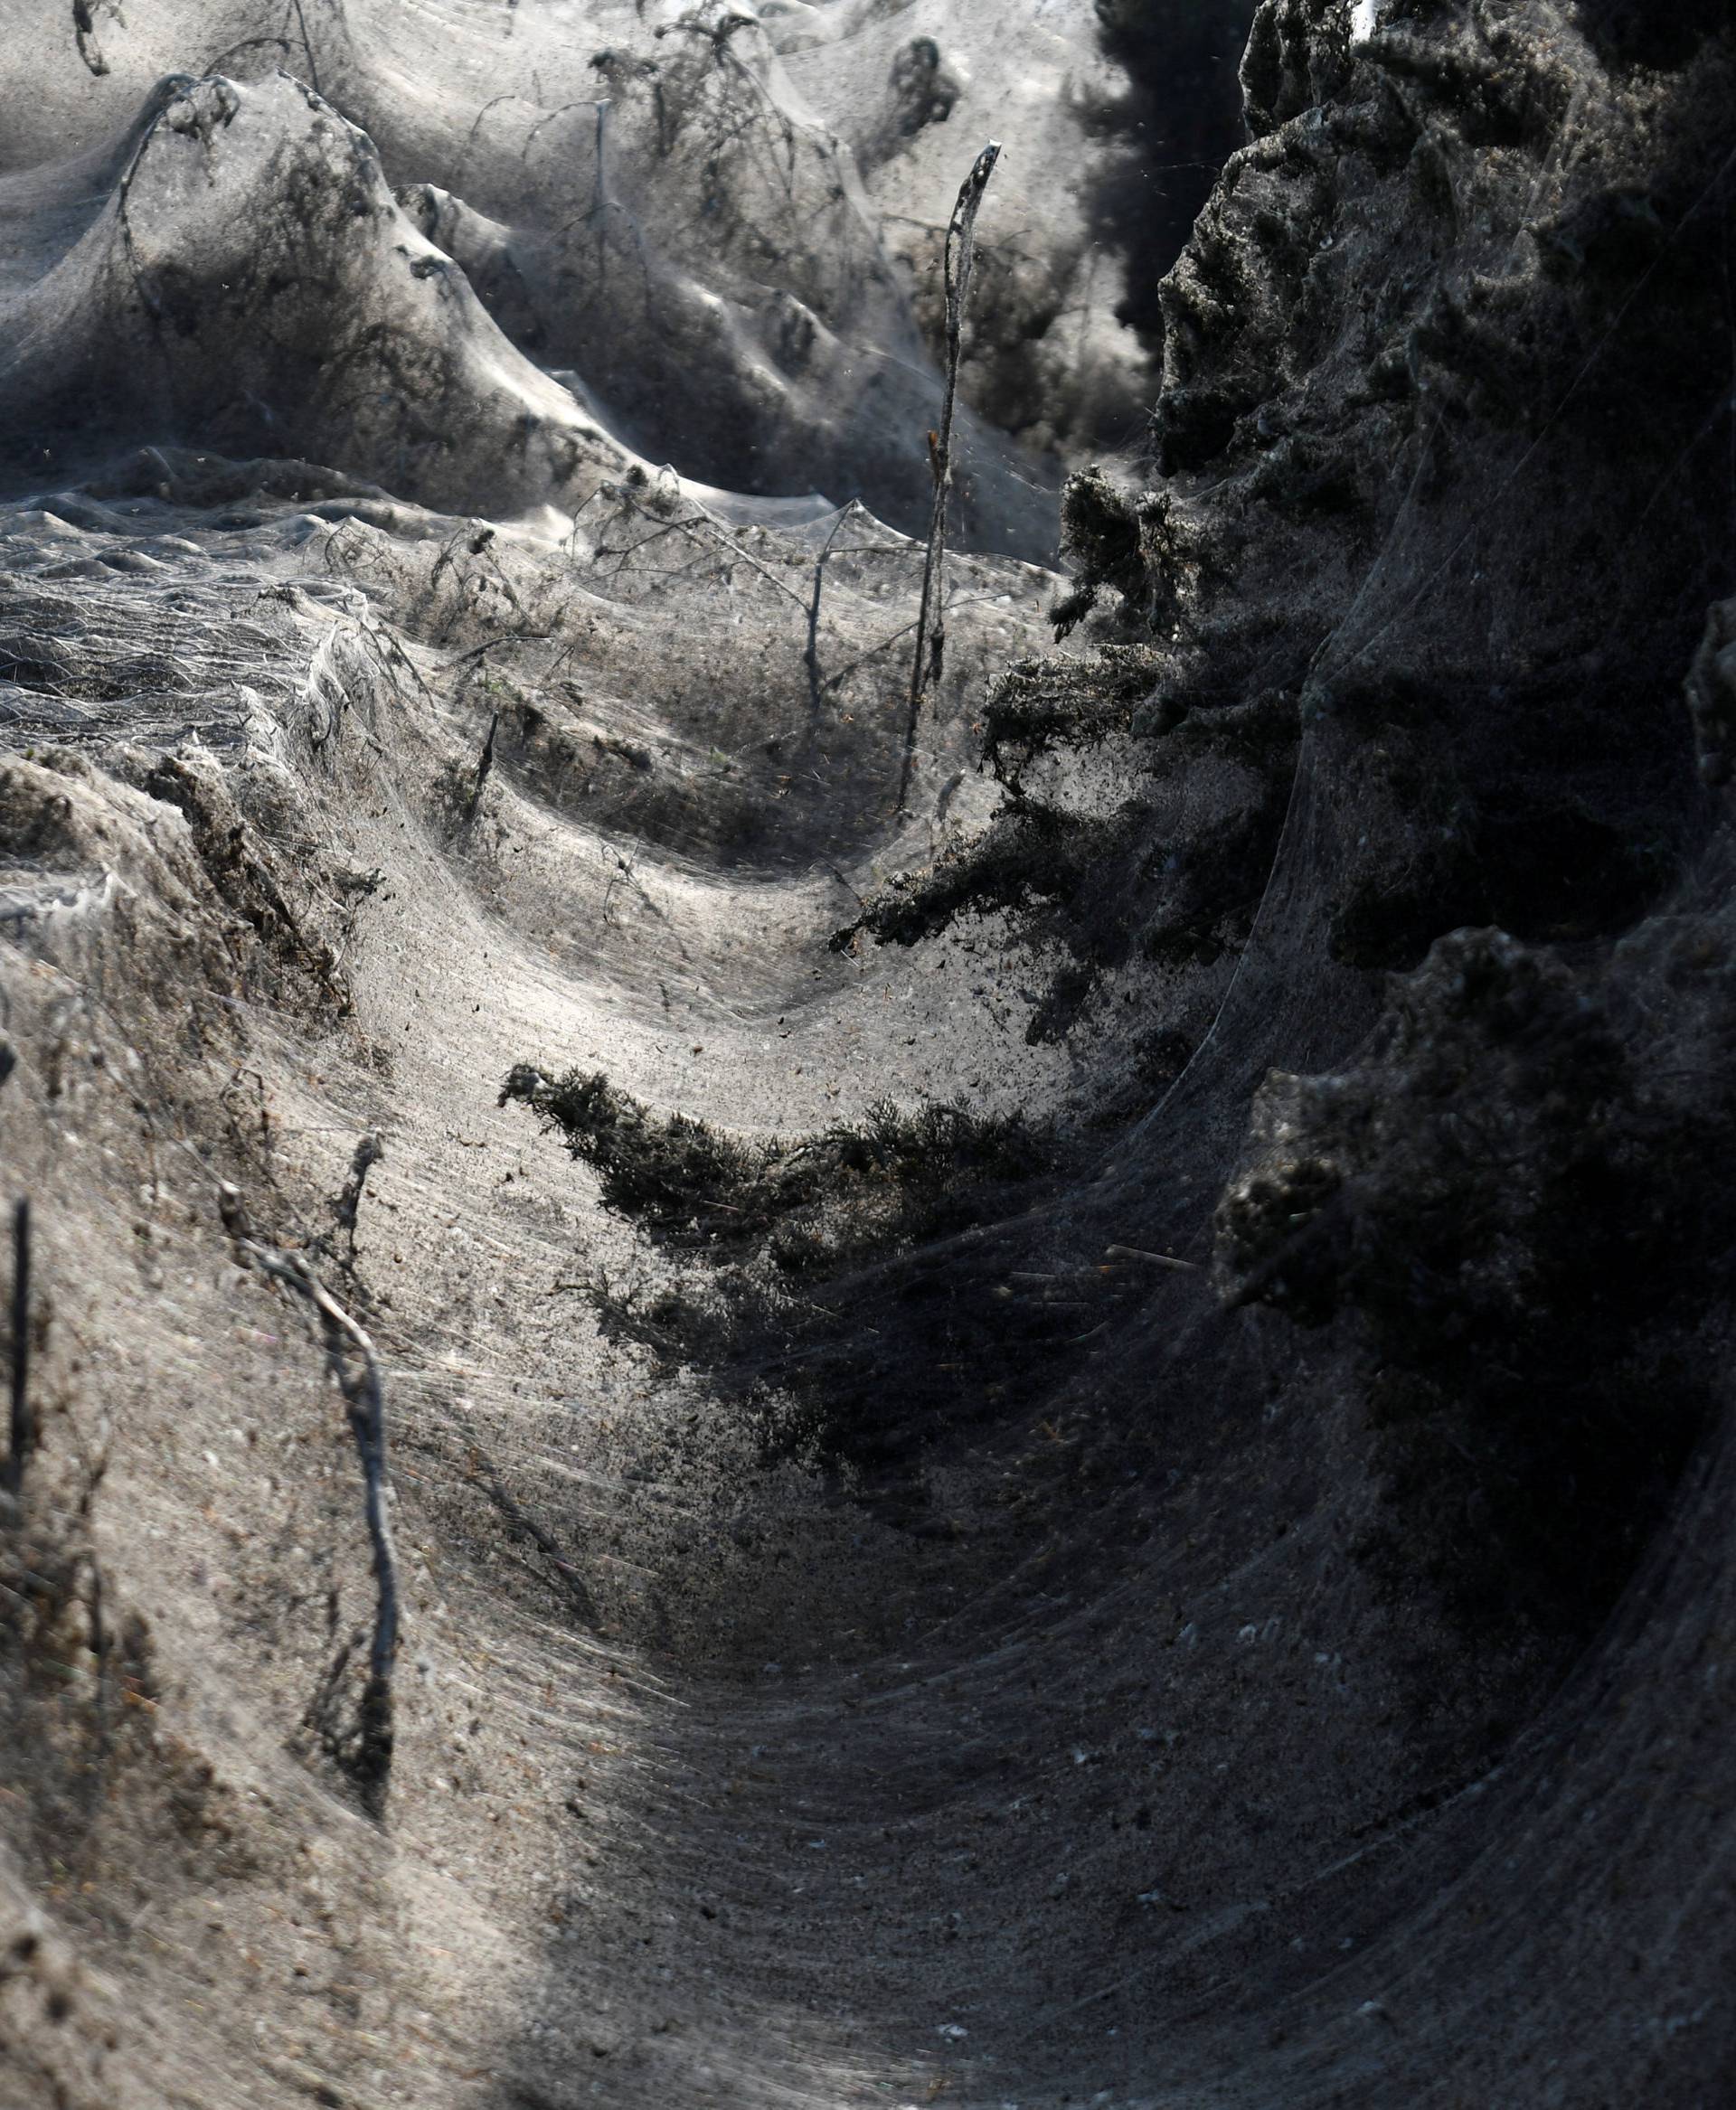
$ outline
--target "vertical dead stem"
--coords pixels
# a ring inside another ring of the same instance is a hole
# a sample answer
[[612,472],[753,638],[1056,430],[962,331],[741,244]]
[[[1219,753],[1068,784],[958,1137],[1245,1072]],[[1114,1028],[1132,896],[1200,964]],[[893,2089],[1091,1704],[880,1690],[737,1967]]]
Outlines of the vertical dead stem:
[[31,1220],[29,1199],[22,1198],[14,1203],[13,1226],[14,1266],[11,1307],[11,1348],[9,1446],[3,1476],[5,1490],[15,1498],[21,1493],[25,1462],[33,1439],[29,1395]]
[[224,1222],[240,1258],[311,1305],[317,1318],[328,1366],[344,1399],[364,1479],[364,1503],[376,1587],[376,1608],[367,1676],[359,1703],[355,1730],[339,1757],[370,1815],[382,1815],[393,1751],[392,1670],[398,1646],[399,1605],[395,1566],[387,1512],[387,1458],[383,1393],[373,1344],[363,1328],[328,1291],[300,1254],[262,1243],[252,1236],[239,1192],[226,1182],[219,1192]]
[[927,684],[942,674],[945,636],[942,579],[948,502],[951,480],[951,441],[965,316],[975,259],[975,231],[978,210],[1002,147],[993,140],[983,148],[959,192],[948,228],[944,255],[945,314],[947,349],[944,397],[939,431],[930,436],[934,494],[918,623],[909,712],[897,805],[899,814],[905,809],[912,772],[920,706]]

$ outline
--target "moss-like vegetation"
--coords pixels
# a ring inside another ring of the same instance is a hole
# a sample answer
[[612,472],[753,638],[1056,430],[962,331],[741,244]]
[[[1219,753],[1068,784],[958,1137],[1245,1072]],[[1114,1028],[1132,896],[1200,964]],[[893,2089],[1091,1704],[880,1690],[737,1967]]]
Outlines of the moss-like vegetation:
[[1036,801],[1023,801],[1006,809],[976,842],[948,853],[924,872],[897,877],[869,900],[861,917],[832,937],[833,950],[846,950],[860,934],[906,947],[937,935],[963,915],[1027,909],[1037,902],[1070,910],[1090,886],[1099,886],[1140,837],[1145,811],[1136,805],[1107,820],[1084,819]]
[[[1264,692],[1226,707],[1212,686],[1177,673],[1174,658],[1146,647],[1111,647],[1088,662],[1067,659],[1015,668],[990,702],[986,731],[991,759],[1015,795],[982,835],[920,872],[894,877],[831,942],[843,950],[863,937],[910,946],[939,935],[963,916],[1009,912],[1019,937],[1060,957],[1027,1033],[1033,1041],[1062,1038],[1082,1009],[1099,975],[1137,956],[1168,969],[1212,963],[1244,941],[1264,891],[1288,797],[1297,735],[1297,707],[1284,692]],[[1185,823],[1165,833],[1153,793],[1130,799],[1108,816],[1085,816],[1023,792],[1022,775],[1039,754],[1086,750],[1115,737],[1127,740],[1133,763],[1156,787],[1175,787]]]
[[1024,772],[1041,758],[1058,750],[1088,750],[1118,736],[1150,737],[1169,730],[1187,709],[1177,693],[1166,656],[1149,645],[1108,645],[1089,661],[1061,655],[1015,664],[995,684],[984,714],[983,757],[998,779],[1018,793]]
[[[1003,1309],[968,1295],[963,1268],[934,1306],[923,1255],[1005,1215],[1040,1189],[1061,1161],[1058,1139],[1021,1115],[986,1116],[961,1105],[929,1105],[909,1112],[882,1101],[861,1121],[794,1142],[742,1140],[685,1116],[655,1114],[599,1076],[574,1072],[554,1081],[522,1065],[509,1075],[501,1099],[525,1105],[561,1135],[571,1154],[600,1175],[603,1201],[684,1264],[679,1278],[653,1286],[596,1274],[584,1286],[606,1337],[646,1348],[665,1365],[704,1368],[756,1418],[768,1454],[863,1459],[900,1447],[878,1366],[888,1355],[906,1368],[895,1392],[904,1416],[919,1421],[958,1390],[958,1371],[974,1368],[987,1384],[999,1352],[1017,1352],[1018,1330]],[[879,1354],[846,1343],[882,1305],[897,1311]],[[847,1314],[826,1293],[826,1285],[847,1278],[854,1285]]]
[[524,1104],[563,1136],[571,1154],[599,1173],[604,1205],[635,1221],[656,1242],[725,1258],[762,1248],[784,1274],[821,1276],[869,1251],[886,1250],[975,1221],[990,1192],[1030,1180],[1053,1162],[1053,1140],[1018,1115],[990,1116],[957,1103],[902,1110],[888,1099],[872,1107],[860,1125],[839,1124],[796,1143],[744,1140],[683,1114],[656,1114],[599,1075],[571,1071],[556,1081],[523,1064],[509,1073],[501,1099]]

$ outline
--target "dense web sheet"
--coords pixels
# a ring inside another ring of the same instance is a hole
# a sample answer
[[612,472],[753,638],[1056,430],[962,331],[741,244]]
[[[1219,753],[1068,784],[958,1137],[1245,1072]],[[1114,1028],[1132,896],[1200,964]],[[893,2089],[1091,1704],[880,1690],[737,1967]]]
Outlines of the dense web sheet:
[[[1556,0],[1383,9],[1265,0],[1242,67],[1249,134],[1160,287],[1161,381],[1096,274],[1097,99],[1121,94],[1087,8],[331,0],[191,8],[18,20],[0,264],[0,1138],[34,1210],[43,1442],[1,1528],[0,1801],[0,2022],[42,2102],[734,2105],[1284,2105],[1713,2100],[1731,2047],[1726,1651],[1732,1005],[1727,825],[1732,514],[1730,38]],[[904,711],[939,391],[918,219],[948,203],[982,134],[1011,142],[983,221],[985,323],[947,639],[901,815]],[[352,1751],[385,1515],[403,1605],[389,1779],[358,1787]],[[1099,436],[1148,379],[1156,411],[1141,450],[1068,483],[1057,577],[1053,447]],[[344,1408],[363,1366],[382,1388],[394,1497],[369,1519]],[[335,1355],[303,1269],[366,1336]]]

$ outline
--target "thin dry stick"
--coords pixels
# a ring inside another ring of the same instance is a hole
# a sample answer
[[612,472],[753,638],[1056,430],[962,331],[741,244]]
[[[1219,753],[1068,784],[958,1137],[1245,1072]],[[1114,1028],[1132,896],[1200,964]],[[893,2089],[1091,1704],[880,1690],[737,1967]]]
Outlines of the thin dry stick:
[[930,436],[935,489],[917,630],[908,721],[896,811],[904,812],[913,768],[920,711],[926,685],[941,675],[946,635],[940,593],[948,504],[951,480],[951,438],[962,347],[963,325],[974,267],[976,222],[981,202],[1001,152],[1000,143],[990,141],[982,151],[961,188],[948,231],[943,263],[947,352],[944,397],[939,433]]
[[1175,1256],[1161,1254],[1146,1249],[1116,1244],[1106,1247],[1104,1257],[1106,1261],[1130,1259],[1142,1261],[1168,1270],[1184,1272],[1200,1272],[1199,1264]]
[[500,714],[496,709],[492,714],[473,787],[468,797],[465,814],[466,822],[474,822],[478,815],[485,789],[493,767]]
[[846,522],[852,519],[856,510],[855,501],[851,501],[839,513],[816,561],[813,589],[807,613],[807,634],[804,662],[807,674],[811,704],[816,713],[820,708],[822,696],[818,644],[825,568],[841,530]]
[[491,1461],[477,1449],[471,1452],[471,1478],[479,1483],[511,1525],[539,1550],[551,1563],[571,1600],[580,1624],[595,1630],[600,1626],[597,1606],[578,1569],[564,1555],[555,1540],[522,1508],[504,1485]]
[[[682,532],[697,540],[702,534],[715,542],[807,612],[808,603],[783,579],[724,532],[721,525],[701,511],[683,518],[665,520],[637,500],[624,485],[613,487],[623,504],[645,520],[656,523],[660,532]],[[647,536],[623,553],[629,554],[653,538]]]
[[322,92],[315,52],[308,33],[301,0],[291,0],[300,33],[300,39],[309,71],[309,84],[316,96]]
[[382,1142],[378,1133],[371,1132],[362,1137],[354,1154],[348,1174],[336,1203],[337,1228],[347,1235],[349,1261],[353,1264],[355,1258],[359,1209],[369,1171],[384,1156]]
[[96,39],[95,24],[88,0],[73,0],[72,11],[77,47],[81,60],[93,76],[101,77],[108,73],[109,69]]
[[33,1438],[29,1393],[31,1221],[29,1199],[21,1197],[14,1206],[14,1269],[11,1310],[12,1329],[9,1450],[0,1484],[14,1499],[21,1493],[25,1461]]
[[329,1293],[301,1255],[264,1244],[252,1236],[239,1191],[227,1182],[220,1186],[220,1211],[239,1258],[310,1304],[317,1316],[328,1365],[343,1397],[364,1477],[365,1510],[376,1587],[376,1609],[367,1677],[359,1706],[355,1749],[344,1761],[371,1815],[382,1813],[393,1749],[392,1678],[398,1641],[399,1610],[395,1566],[386,1511],[387,1458],[382,1388],[372,1342],[362,1327]]

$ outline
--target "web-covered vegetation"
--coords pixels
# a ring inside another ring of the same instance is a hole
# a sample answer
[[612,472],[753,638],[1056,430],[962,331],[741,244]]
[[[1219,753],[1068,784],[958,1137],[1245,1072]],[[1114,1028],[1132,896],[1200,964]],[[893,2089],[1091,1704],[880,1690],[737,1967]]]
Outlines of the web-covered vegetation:
[[[1664,1089],[1657,1076],[1723,1002],[1712,984],[1639,984],[1664,937],[1618,938],[1674,900],[1670,956],[1726,947],[1715,890],[1682,896],[1717,822],[1696,777],[1683,682],[1729,572],[1729,411],[1727,39],[1684,28],[1665,74],[1637,17],[1485,5],[1389,7],[1366,40],[1326,0],[1270,0],[1256,17],[1243,75],[1250,132],[1161,293],[1165,362],[1145,487],[1093,472],[1070,487],[1064,520],[1079,577],[1061,625],[1087,624],[1088,653],[1015,669],[989,702],[985,750],[1007,795],[986,834],[927,870],[896,875],[836,941],[920,944],[970,916],[1007,917],[1052,975],[1030,1030],[1093,1043],[1095,1077],[1134,1067],[1202,989],[1212,1006],[1182,1082],[1110,1150],[1110,1175],[969,1244],[883,1259],[816,1313],[729,1335],[731,1367],[808,1399],[844,1450],[880,1455],[1055,1381],[1064,1356],[1042,1326],[1010,1330],[994,1294],[1029,1256],[1077,1269],[1119,1228],[1150,1247],[1206,1235],[1201,1205],[1228,1166],[1239,1100],[1273,1059],[1348,1060],[1390,971],[1423,970],[1359,1069],[1269,1100],[1255,1163],[1222,1214],[1225,1278],[1237,1299],[1285,1303],[1311,1323],[1340,1313],[1393,1509],[1374,1536],[1469,1606],[1517,1600],[1544,1623],[1594,1615],[1645,1535],[1704,1409],[1710,1371],[1689,1356],[1659,1379],[1663,1314],[1716,1293],[1717,1272],[1687,1267],[1665,1201],[1694,1156],[1722,1165],[1736,1134],[1710,1073]],[[1716,774],[1723,680],[1715,630],[1694,692]],[[1125,1371],[1098,1392],[1101,1421],[1156,1410]],[[1445,995],[1486,958],[1500,1000]],[[1182,1349],[1165,1388],[1217,1382]],[[1112,1269],[1083,1304],[1117,1324]],[[1599,1097],[1589,1032],[1619,1079]],[[948,1284],[938,1321],[922,1285]],[[1611,1266],[1628,1294],[1599,1301]]]

